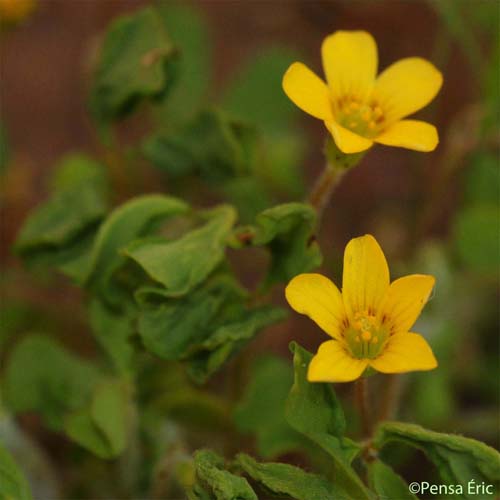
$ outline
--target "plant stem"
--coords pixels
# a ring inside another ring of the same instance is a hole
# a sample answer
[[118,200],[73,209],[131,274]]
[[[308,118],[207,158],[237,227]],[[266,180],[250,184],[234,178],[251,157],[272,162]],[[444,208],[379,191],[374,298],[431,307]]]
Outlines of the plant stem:
[[364,437],[369,437],[371,434],[371,421],[370,417],[368,413],[368,397],[367,378],[359,378],[355,383],[354,390],[355,388],[355,393],[356,405],[358,409],[361,419],[362,431]]
[[346,170],[337,168],[329,163],[327,163],[325,169],[317,180],[309,196],[309,202],[315,209],[317,213],[318,226],[323,213],[330,200],[332,194],[337,185],[338,185]]
[[400,392],[401,384],[401,378],[397,375],[389,375],[383,399],[382,400],[379,413],[377,417],[377,421],[380,422],[393,418],[397,408],[398,397]]

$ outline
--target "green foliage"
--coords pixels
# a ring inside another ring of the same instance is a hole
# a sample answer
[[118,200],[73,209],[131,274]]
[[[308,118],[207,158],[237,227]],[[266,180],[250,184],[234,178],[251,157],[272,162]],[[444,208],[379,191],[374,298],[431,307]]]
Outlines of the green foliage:
[[160,283],[165,289],[161,291],[163,296],[177,297],[185,295],[207,278],[207,276],[224,260],[226,242],[236,218],[236,213],[232,207],[227,205],[218,207],[202,215],[208,220],[201,228],[191,231],[174,241],[163,239],[137,241],[126,247],[125,254],[139,264],[154,281]]
[[211,63],[211,42],[205,21],[200,12],[188,5],[176,5],[165,1],[158,4],[158,12],[162,19],[169,35],[179,52],[179,56],[172,60],[175,77],[171,89],[159,104],[158,119],[167,125],[180,122],[192,116],[203,103],[212,84]]
[[243,291],[229,275],[215,275],[204,285],[185,298],[170,299],[161,304],[145,305],[141,312],[138,325],[139,332],[147,349],[164,359],[173,360],[183,360],[189,362],[189,371],[195,380],[203,382],[245,343],[253,337],[258,331],[283,318],[283,310],[267,306],[251,309],[245,307]]
[[271,262],[269,272],[265,282],[265,286],[280,282],[286,282],[298,274],[310,271],[318,267],[323,262],[319,247],[313,236],[316,220],[315,210],[309,205],[300,203],[287,203],[270,208],[257,215],[254,226],[238,228],[231,243],[237,248],[250,243],[255,246],[267,246],[271,253]]
[[417,497],[410,492],[408,486],[405,481],[388,466],[379,460],[372,461],[368,468],[369,481],[370,485],[381,499],[397,498],[399,500],[417,500]]
[[[256,500],[258,498],[245,478],[240,477],[233,474],[224,469],[224,460],[215,453],[209,450],[200,450],[195,453],[194,459],[197,479],[212,495],[203,498],[213,498],[216,500]],[[200,498],[200,496],[193,496],[190,498]]]
[[298,58],[297,53],[288,49],[277,46],[278,47],[269,47],[259,53],[244,66],[240,70],[227,90],[223,100],[223,107],[241,119],[255,124],[265,133],[272,133],[289,128],[290,122],[297,117],[298,110],[285,95],[281,87],[281,82],[284,74],[289,65]]
[[495,450],[478,441],[457,435],[439,433],[427,430],[417,425],[397,422],[385,422],[380,425],[375,436],[374,445],[380,448],[390,441],[398,441],[422,450],[437,468],[443,482],[447,484],[462,485],[464,489],[464,498],[475,498],[468,494],[467,483],[474,479],[478,485],[483,482],[494,485],[497,492],[500,486],[500,454]]
[[312,357],[310,353],[295,343],[291,343],[291,350],[294,355],[294,367],[295,373],[294,382],[288,398],[286,410],[286,419],[293,428],[304,435],[321,448],[332,458],[336,484],[349,495],[358,499],[369,499],[370,495],[350,464],[359,451],[359,446],[343,436],[345,429],[345,419],[342,409],[332,388],[329,384],[321,383],[308,383],[307,378],[307,367]]
[[240,431],[255,434],[257,439],[257,448],[260,455],[266,458],[270,458],[288,452],[302,448],[305,443],[304,438],[291,427],[285,420],[285,405],[289,390],[293,381],[293,373],[290,365],[278,357],[266,356],[259,359],[254,363],[248,384],[241,400],[235,410],[234,419],[237,427]]
[[122,17],[113,22],[106,33],[93,81],[90,98],[90,106],[94,115],[99,121],[108,122],[122,117],[131,112],[141,100],[158,98],[166,91],[172,75],[169,63],[174,56],[175,50],[162,22],[153,7],[140,10],[133,14]]
[[22,340],[15,348],[9,357],[5,369],[3,392],[5,403],[11,411],[16,412],[36,411],[44,417],[49,425],[57,429],[61,427],[64,414],[84,406],[89,399],[94,386],[97,381],[99,374],[96,368],[90,363],[79,358],[62,348],[59,344],[48,337],[40,335],[31,335]]
[[199,112],[191,120],[181,127],[170,132],[160,132],[151,136],[144,144],[143,150],[147,159],[173,177],[182,177],[188,175],[197,175],[207,182],[216,183],[250,173],[254,161],[255,137],[254,130],[243,122],[236,121],[221,111],[211,108]]
[[93,393],[91,402],[86,408],[70,414],[65,420],[64,425],[65,431],[72,439],[98,456],[105,459],[117,457],[126,447],[131,419],[131,409],[129,403],[129,389],[123,381],[109,379],[100,382]]
[[175,215],[186,213],[189,209],[187,205],[180,200],[171,197],[160,195],[145,195],[133,199],[115,209],[107,218],[100,227],[95,239],[90,256],[85,278],[86,283],[104,290],[109,286],[109,281],[113,273],[126,261],[126,257],[120,254],[120,250],[136,239],[148,233],[157,223]]
[[81,264],[80,259],[89,246],[95,228],[107,211],[106,189],[106,180],[102,166],[86,156],[76,154],[65,157],[57,167],[51,183],[52,191],[50,198],[36,209],[27,219],[16,240],[15,249],[28,263],[40,263],[56,265],[72,277],[78,280],[80,273],[77,267],[72,267],[75,261]]
[[238,454],[236,458],[236,465],[240,467],[253,481],[257,482],[274,495],[281,496],[298,500],[346,500],[350,497],[335,485],[331,483],[321,476],[306,472],[299,468],[285,463],[259,463],[246,454]]
[[114,309],[107,305],[104,301],[94,298],[90,303],[88,308],[89,320],[95,338],[102,348],[108,355],[116,368],[118,372],[125,373],[130,372],[133,367],[136,354],[132,343],[131,338],[135,332],[133,322],[134,317],[126,312]]
[[7,500],[11,499],[20,500],[32,500],[29,484],[10,455],[0,442],[0,498]]
[[456,222],[455,235],[458,254],[465,265],[473,271],[485,273],[492,272],[498,268],[500,264],[500,242],[498,238],[498,229],[500,217],[500,213],[498,205],[492,204],[486,204],[468,207],[461,212]]

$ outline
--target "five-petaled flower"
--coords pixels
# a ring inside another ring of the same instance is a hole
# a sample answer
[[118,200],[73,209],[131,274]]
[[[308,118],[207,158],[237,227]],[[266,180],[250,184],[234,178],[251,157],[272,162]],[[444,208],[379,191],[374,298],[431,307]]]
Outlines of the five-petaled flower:
[[412,57],[400,60],[390,66],[377,77],[378,56],[376,43],[369,33],[362,31],[338,31],[324,39],[322,46],[322,58],[327,84],[303,64],[296,61],[289,67],[283,78],[283,88],[288,97],[301,109],[324,122],[339,149],[346,154],[356,153],[366,150],[376,143],[427,152],[434,150],[438,143],[438,136],[435,126],[422,121],[402,119],[427,105],[437,94],[442,84],[442,75],[432,64],[422,58]]
[[308,316],[333,339],[321,344],[308,369],[308,380],[312,382],[346,382],[354,380],[361,376],[368,366],[382,373],[399,373],[411,371],[430,370],[437,366],[437,362],[428,343],[421,335],[409,332],[429,297],[435,282],[434,276],[426,275],[408,275],[390,283],[388,264],[382,250],[373,236],[366,235],[351,240],[345,248],[342,292],[327,278],[319,274],[301,274],[292,279],[286,289],[286,297],[293,310]]

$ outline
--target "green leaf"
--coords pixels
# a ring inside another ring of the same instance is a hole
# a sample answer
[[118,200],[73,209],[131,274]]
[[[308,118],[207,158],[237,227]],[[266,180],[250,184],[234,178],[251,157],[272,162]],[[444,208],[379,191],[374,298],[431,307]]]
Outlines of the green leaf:
[[197,382],[203,382],[260,330],[284,317],[284,310],[266,306],[249,310],[244,303],[244,292],[231,276],[223,275],[216,275],[185,297],[168,299],[162,304],[143,304],[138,323],[138,330],[147,349],[165,360],[186,360],[191,375]]
[[114,310],[105,303],[96,298],[89,303],[89,319],[95,338],[104,350],[109,356],[117,370],[122,373],[129,372],[132,368],[135,357],[135,351],[131,341],[134,330],[132,322],[132,317],[124,311]]
[[475,480],[476,484],[485,483],[494,487],[497,494],[500,486],[500,455],[497,451],[481,442],[458,435],[446,434],[427,430],[417,425],[397,422],[385,422],[380,425],[375,434],[374,445],[379,448],[383,447],[387,442],[397,441],[422,450],[437,468],[443,483],[463,486],[464,492],[461,498],[477,498],[477,495],[469,495],[467,486],[470,480]]
[[456,247],[459,255],[465,265],[475,271],[485,273],[491,272],[497,269],[500,265],[500,242],[498,237],[499,209],[498,205],[494,204],[485,204],[466,208],[460,213],[456,222],[455,235]]
[[236,232],[232,242],[235,247],[243,247],[241,235],[246,235],[245,242],[249,241],[253,246],[267,246],[271,253],[271,260],[270,269],[264,285],[268,285],[278,282],[286,282],[298,274],[310,271],[318,267],[323,262],[319,247],[313,237],[316,218],[315,210],[310,206],[302,203],[288,203],[273,207],[262,212],[257,216],[255,226],[239,228]]
[[153,280],[161,284],[165,287],[164,295],[174,297],[184,295],[206,279],[209,274],[219,265],[224,258],[227,239],[236,219],[236,214],[233,208],[229,206],[220,206],[206,213],[205,216],[208,220],[205,225],[186,234],[182,237],[174,241],[163,240],[147,241],[137,241],[128,246],[125,250],[125,254],[139,264]]
[[345,418],[341,407],[331,386],[325,383],[308,383],[307,378],[307,368],[312,357],[310,353],[294,342],[290,346],[294,356],[294,367],[295,373],[294,382],[288,397],[285,416],[288,422],[295,430],[301,433],[323,449],[333,459],[334,471],[337,485],[353,498],[362,499],[369,499],[370,495],[359,478],[349,464],[359,451],[360,447],[343,436],[345,429]]
[[162,132],[154,134],[144,142],[143,151],[146,158],[159,168],[173,177],[182,177],[188,175],[197,175],[205,181],[216,185],[222,181],[250,173],[254,159],[254,152],[256,145],[255,131],[243,122],[236,121],[217,109],[207,109],[199,112],[184,126],[171,132]]
[[263,49],[241,69],[230,86],[223,100],[223,107],[241,119],[257,125],[266,133],[273,133],[288,128],[290,123],[297,115],[298,110],[286,96],[282,89],[282,78],[290,64],[298,59],[297,53],[286,48],[277,46]]
[[71,272],[71,266],[75,259],[79,260],[86,254],[95,229],[107,210],[106,182],[103,166],[86,156],[74,154],[65,157],[58,165],[52,181],[52,196],[31,214],[25,222],[16,240],[15,249],[28,263],[42,263],[56,265],[64,270],[70,269],[69,274],[78,279],[78,272]]
[[500,184],[498,174],[498,164],[497,157],[493,154],[481,153],[483,154],[477,154],[471,159],[470,166],[465,172],[464,184],[465,196],[468,203],[498,203],[500,198]]
[[174,47],[166,32],[162,19],[154,8],[148,7],[115,20],[110,26],[106,34],[95,72],[91,90],[90,101],[91,110],[99,121],[106,122],[120,118],[131,112],[141,100],[158,98],[166,91],[172,77],[168,64],[174,56]]
[[0,442],[0,498],[7,500],[32,500],[32,496],[28,482],[10,455]]
[[216,327],[211,335],[200,344],[191,346],[189,372],[195,381],[203,383],[214,373],[233,355],[237,352],[260,331],[269,326],[284,319],[286,315],[286,310],[270,306],[264,306],[240,312],[239,318]]
[[145,195],[130,200],[117,208],[112,212],[100,227],[91,254],[88,274],[85,279],[86,283],[102,289],[106,288],[113,273],[126,261],[126,257],[120,253],[120,250],[130,244],[133,240],[145,235],[160,221],[170,217],[188,212],[189,208],[184,202],[175,198],[161,195]]
[[176,77],[168,96],[159,104],[158,115],[159,120],[164,121],[168,124],[175,123],[190,117],[197,111],[207,96],[212,80],[211,67],[211,42],[206,21],[199,10],[189,5],[176,5],[162,1],[157,10],[161,16],[170,37],[179,49],[180,53],[173,63],[176,67],[175,71]]
[[325,478],[316,474],[308,473],[297,467],[283,463],[259,463],[249,456],[242,453],[237,455],[235,462],[252,480],[264,486],[266,490],[277,496],[300,500],[348,500],[350,497]]
[[244,295],[243,291],[231,277],[222,275],[213,277],[205,284],[184,298],[167,300],[163,304],[143,307],[140,314],[138,324],[138,330],[147,349],[163,359],[170,360],[185,359],[193,345],[197,345],[204,341],[211,333],[214,324],[219,318],[222,322],[233,305],[239,302]]
[[257,500],[258,498],[246,479],[232,474],[224,469],[224,460],[215,453],[209,450],[200,450],[195,453],[194,459],[196,468],[196,473],[199,480],[211,490],[216,500]]
[[74,413],[68,416],[65,421],[65,431],[73,440],[102,458],[109,459],[120,455],[126,447],[130,422],[129,389],[123,381],[117,380],[107,380],[99,384],[94,392],[89,408]]
[[368,465],[368,473],[370,485],[381,499],[387,499],[396,498],[399,500],[418,500],[417,497],[410,492],[408,484],[386,464],[379,460],[375,460]]
[[257,439],[257,448],[260,455],[266,458],[274,457],[303,447],[304,439],[299,433],[292,429],[285,419],[285,405],[289,390],[293,382],[293,372],[291,366],[280,358],[272,356],[265,356],[260,358],[254,363],[248,384],[241,400],[235,409],[234,418],[237,427],[240,431],[255,434]]
[[15,413],[30,411],[37,411],[44,417],[49,425],[55,428],[60,428],[62,424],[62,418],[66,412],[78,409],[84,406],[90,397],[92,389],[98,378],[98,371],[93,365],[77,357],[64,349],[56,342],[48,337],[40,335],[32,335],[24,339],[17,345],[9,356],[5,370],[3,393],[6,405]]

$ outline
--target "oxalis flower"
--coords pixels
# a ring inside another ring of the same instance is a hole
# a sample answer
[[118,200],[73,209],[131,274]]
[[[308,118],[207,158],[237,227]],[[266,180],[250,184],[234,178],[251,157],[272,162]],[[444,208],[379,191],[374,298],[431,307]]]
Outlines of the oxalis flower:
[[382,373],[396,373],[434,369],[438,364],[429,345],[421,335],[409,332],[427,301],[435,282],[434,276],[426,275],[409,275],[390,283],[389,270],[384,254],[373,236],[366,235],[351,240],[345,248],[342,292],[327,278],[319,274],[301,274],[292,279],[285,291],[288,302],[295,311],[308,316],[333,339],[321,344],[308,369],[308,380],[312,382],[346,382],[358,379],[369,366]]
[[288,97],[301,109],[324,122],[339,149],[346,154],[356,153],[369,149],[374,142],[426,152],[434,150],[438,143],[438,133],[434,126],[423,121],[402,119],[427,105],[437,94],[442,84],[442,75],[430,62],[418,57],[405,58],[391,65],[377,77],[378,56],[376,43],[369,33],[362,31],[338,31],[324,39],[322,46],[322,58],[327,84],[303,64],[297,61],[289,67],[283,78],[283,88]]

